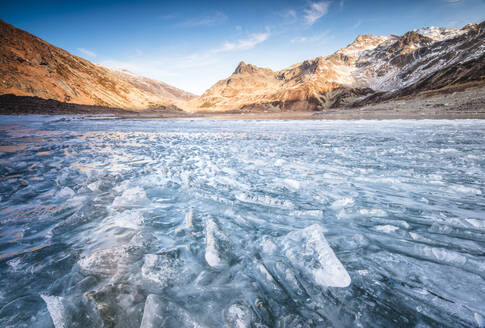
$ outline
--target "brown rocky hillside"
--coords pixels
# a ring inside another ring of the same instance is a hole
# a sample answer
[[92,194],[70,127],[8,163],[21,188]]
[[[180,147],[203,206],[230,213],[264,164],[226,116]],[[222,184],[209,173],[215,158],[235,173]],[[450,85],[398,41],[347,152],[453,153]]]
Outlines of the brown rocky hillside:
[[181,102],[195,98],[194,95],[161,82],[137,76],[128,72],[116,71],[94,64],[84,59],[71,54],[64,50],[54,46],[37,37],[0,20],[0,94],[13,94],[19,96],[32,96],[77,104],[90,105],[139,110],[156,107],[176,106]]

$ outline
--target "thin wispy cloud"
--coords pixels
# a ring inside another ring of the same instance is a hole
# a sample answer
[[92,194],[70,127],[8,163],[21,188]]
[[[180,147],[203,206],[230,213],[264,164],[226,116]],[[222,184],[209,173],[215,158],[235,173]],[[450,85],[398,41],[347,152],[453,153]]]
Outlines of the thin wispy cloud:
[[327,30],[322,33],[317,35],[305,36],[298,37],[291,40],[291,43],[318,43],[316,42],[321,43],[320,41],[324,40],[330,33],[330,30]]
[[280,12],[275,12],[275,14],[283,19],[281,22],[285,24],[294,24],[298,19],[298,15],[296,10],[294,9],[286,9],[288,10],[278,11]]
[[452,21],[447,22],[446,26],[449,27],[457,27],[458,23],[458,21],[454,20]]
[[270,31],[252,34],[245,38],[240,39],[233,42],[226,42],[217,48],[209,49],[204,52],[199,52],[175,58],[162,57],[156,58],[144,57],[143,53],[136,48],[133,57],[126,60],[107,59],[99,63],[104,66],[116,69],[126,69],[134,73],[147,76],[155,76],[162,79],[166,77],[176,76],[177,74],[171,71],[166,70],[167,67],[171,67],[177,70],[183,70],[204,67],[217,64],[222,59],[217,55],[227,52],[249,50],[268,39]]
[[215,57],[212,53],[208,52],[202,54],[196,53],[180,58],[175,61],[175,66],[180,69],[187,69],[199,67],[203,67],[213,65],[219,63],[219,58]]
[[257,45],[267,40],[270,35],[269,31],[264,33],[258,33],[250,35],[249,38],[244,39],[240,39],[235,42],[228,42],[224,43],[222,47],[214,49],[212,52],[214,53],[218,53],[231,51],[246,50],[254,48]]
[[293,43],[302,43],[310,41],[311,38],[309,37],[297,37],[299,38],[295,38],[290,41]]
[[178,26],[181,27],[191,28],[192,27],[209,26],[213,26],[218,25],[226,21],[228,17],[223,13],[218,11],[211,13],[207,14],[197,17],[189,19],[179,23]]
[[278,22],[280,26],[289,25],[295,24],[298,20],[298,12],[296,9],[290,8],[288,9],[274,11],[272,14],[278,17]]
[[218,63],[221,59],[216,55],[228,52],[249,50],[253,48],[257,45],[267,40],[270,35],[269,31],[263,33],[257,33],[249,35],[249,37],[238,40],[234,42],[225,42],[219,47],[211,49],[205,52],[192,54],[181,58],[176,61],[175,67],[187,69],[188,68],[208,66]]
[[83,55],[90,58],[94,58],[96,57],[96,53],[94,53],[94,52],[84,48],[78,48],[77,50]]
[[292,9],[289,10],[285,13],[285,17],[289,17],[296,18],[297,16],[296,11]]
[[305,24],[309,25],[313,25],[315,22],[328,13],[328,9],[330,2],[326,1],[321,1],[323,2],[311,2],[309,8],[305,9],[304,10],[304,18]]
[[178,16],[176,14],[172,13],[168,14],[166,14],[160,15],[157,17],[163,20],[169,20],[174,19]]
[[297,17],[297,13],[296,10],[292,9],[288,9],[288,10],[278,12],[277,15],[284,18],[291,18],[295,19]]

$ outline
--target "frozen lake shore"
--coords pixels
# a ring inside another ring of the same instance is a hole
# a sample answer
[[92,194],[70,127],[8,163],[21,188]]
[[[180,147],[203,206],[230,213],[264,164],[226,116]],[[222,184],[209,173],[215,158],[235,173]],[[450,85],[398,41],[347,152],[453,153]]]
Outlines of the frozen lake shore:
[[112,327],[357,327],[361,326],[484,327],[485,318],[485,120],[293,121],[140,120],[74,116],[2,116],[0,130],[0,327]]

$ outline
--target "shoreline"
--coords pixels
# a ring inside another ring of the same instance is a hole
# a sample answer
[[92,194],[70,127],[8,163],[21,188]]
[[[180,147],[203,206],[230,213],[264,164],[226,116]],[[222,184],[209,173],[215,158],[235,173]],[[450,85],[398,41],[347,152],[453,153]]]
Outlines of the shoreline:
[[120,119],[202,120],[395,120],[446,119],[450,120],[457,119],[485,119],[485,87],[481,86],[458,91],[443,93],[439,92],[432,94],[428,92],[412,96],[352,108],[346,107],[326,109],[320,111],[292,112],[245,112],[241,111],[213,112],[187,112],[170,108],[151,109],[143,111],[135,111],[123,109],[65,103],[34,97],[21,97],[10,95],[0,96],[0,115],[111,115],[115,118]]
[[252,120],[278,120],[282,121],[295,120],[327,120],[331,121],[336,120],[466,120],[470,119],[485,120],[485,112],[467,113],[424,113],[420,114],[410,113],[397,113],[393,112],[383,113],[364,113],[357,111],[343,110],[340,112],[333,112],[329,113],[321,112],[260,113],[220,114],[186,115],[156,115],[144,113],[136,114],[115,114],[107,112],[93,113],[13,113],[9,114],[5,113],[0,113],[0,122],[2,116],[29,116],[33,115],[50,116],[70,116],[91,117],[94,119],[104,119],[109,120],[113,119],[128,120],[132,119],[139,120],[181,120],[186,121],[219,120],[249,121]]
[[54,114],[38,113],[28,113],[0,114],[0,122],[2,116],[76,116],[88,118],[94,120],[166,120],[189,121],[202,121],[206,120],[225,121],[250,121],[255,120],[294,121],[309,120],[333,121],[344,120],[352,121],[365,120],[369,121],[382,120],[485,120],[485,113],[469,114],[446,114],[446,113],[434,115],[404,115],[391,113],[383,115],[375,114],[364,115],[357,113],[334,113],[330,114],[299,112],[278,114],[262,114],[258,113],[252,114],[231,114],[209,115],[179,116],[163,116],[141,115],[116,115],[109,113],[58,113]]
[[442,120],[485,119],[485,113],[473,114],[459,114],[421,115],[402,115],[390,113],[385,115],[374,114],[364,115],[357,113],[332,113],[330,114],[299,112],[288,113],[268,114],[263,113],[239,114],[202,115],[192,116],[161,116],[139,115],[134,116],[128,115],[114,116],[113,119],[130,119],[153,120],[181,120],[188,121],[211,120],[230,120],[239,121],[262,120],[279,120],[283,121],[292,120],[380,120],[428,120],[426,119]]

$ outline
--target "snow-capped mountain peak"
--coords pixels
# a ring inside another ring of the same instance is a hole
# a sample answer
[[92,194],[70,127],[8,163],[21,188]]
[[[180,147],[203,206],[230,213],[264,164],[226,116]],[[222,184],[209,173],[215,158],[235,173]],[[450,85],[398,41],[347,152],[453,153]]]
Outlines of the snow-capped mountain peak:
[[407,32],[401,36],[393,35],[384,36],[360,35],[349,45],[328,56],[307,60],[277,72],[243,63],[236,71],[253,71],[259,74],[237,74],[219,82],[197,99],[190,102],[191,110],[207,109],[216,110],[242,109],[299,110],[320,110],[325,108],[351,105],[372,99],[388,99],[417,92],[442,88],[451,84],[482,80],[485,75],[485,48],[484,44],[485,32],[485,21],[480,24],[470,24],[460,29],[427,27]]
[[413,30],[417,33],[421,35],[429,38],[435,41],[441,41],[453,38],[462,35],[467,32],[467,29],[444,28],[432,26],[428,27],[424,27],[419,29]]

